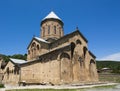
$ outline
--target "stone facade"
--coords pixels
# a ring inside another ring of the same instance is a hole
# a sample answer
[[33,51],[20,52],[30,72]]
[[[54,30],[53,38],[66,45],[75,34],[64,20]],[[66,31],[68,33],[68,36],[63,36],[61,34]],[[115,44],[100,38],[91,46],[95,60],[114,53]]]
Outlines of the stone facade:
[[[88,43],[87,39],[84,37],[78,29],[70,34],[64,35],[63,28],[63,23],[61,19],[54,14],[54,11],[47,16],[47,18],[44,18],[41,23],[41,38],[35,37],[33,38],[28,46],[28,53],[27,60],[29,60],[25,63],[19,64],[14,64],[10,62],[7,65],[5,70],[7,71],[9,67],[9,71],[5,73],[3,81],[6,83],[11,83],[16,84],[20,82],[33,83],[48,84],[46,83],[53,84],[68,84],[84,82],[91,82],[98,81],[98,76],[96,66],[95,58],[96,58],[88,49],[87,43]],[[11,71],[14,70],[17,69],[17,74],[15,74],[15,73]],[[8,74],[9,72],[9,76],[8,78]]]
[[56,19],[52,20],[54,19],[48,19],[44,21],[42,21],[41,26],[41,37],[42,39],[49,40],[50,38],[54,39],[58,39],[64,35],[63,30],[63,23],[60,21]]
[[13,64],[10,60],[4,70],[4,77],[2,82],[6,84],[9,84],[14,85],[18,84],[19,80],[19,70],[17,66],[14,65],[16,64]]
[[1,66],[2,64],[3,59],[1,53],[0,55],[0,85],[2,83],[3,75],[3,71],[1,67],[3,66]]

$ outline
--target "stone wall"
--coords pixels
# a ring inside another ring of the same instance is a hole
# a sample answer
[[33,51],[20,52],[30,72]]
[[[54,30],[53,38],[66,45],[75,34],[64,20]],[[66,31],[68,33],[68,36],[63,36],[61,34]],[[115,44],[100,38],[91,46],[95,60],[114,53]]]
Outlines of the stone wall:
[[28,49],[28,51],[27,60],[30,61],[38,59],[39,56],[48,52],[49,52],[49,49],[47,44],[40,42],[39,42],[35,40],[34,39],[31,43],[31,44]]
[[[95,58],[89,51],[87,45],[87,43],[78,32],[76,32],[72,34],[57,40],[57,41],[50,44],[49,46],[43,43],[38,43],[38,42],[34,40],[32,41],[30,46],[29,46],[28,50],[30,50],[30,54],[28,54],[28,59],[33,61],[27,61],[29,62],[21,65],[21,69],[19,74],[15,74],[13,71],[15,70],[15,64],[9,62],[7,66],[6,66],[4,78],[3,80],[5,83],[16,84],[19,82],[34,83],[38,83],[45,84],[49,83],[56,84],[68,84],[84,82],[89,82],[98,81],[98,76],[96,66]],[[31,57],[31,49],[33,53]],[[9,72],[8,70],[9,67]],[[38,47],[39,45],[39,49]]]
[[81,46],[83,46],[78,48],[86,47],[87,49],[87,44],[84,39],[83,39],[81,35],[80,36],[78,32],[74,32],[76,33],[68,35],[65,37],[61,38],[56,41],[52,43],[51,42],[50,49],[51,51],[65,46],[69,44],[73,43],[77,44],[75,43],[79,40],[81,42]]
[[9,61],[7,65],[4,70],[4,74],[3,81],[2,82],[6,84],[9,84],[14,85],[18,84],[19,80],[19,69],[16,69],[14,64]]
[[53,38],[57,39],[63,36],[64,35],[63,31],[63,27],[61,23],[59,22],[57,21],[59,20],[48,20],[50,21],[45,21],[41,26],[41,38],[45,39],[46,40],[50,38]]
[[[85,45],[84,42],[81,42],[79,36],[77,37],[72,37],[71,39],[67,38],[70,40],[73,40],[69,43],[71,43],[70,47],[65,47],[65,44],[62,45],[63,47],[64,48],[60,47],[61,49],[54,50],[40,57],[41,59],[31,64],[29,64],[29,63],[21,68],[21,81],[25,81],[29,83],[29,82],[34,83],[48,83],[59,84],[74,83],[87,82],[98,81],[98,77],[97,73],[96,64],[94,59],[90,54],[86,47],[86,43]],[[76,41],[73,41],[74,40]]]

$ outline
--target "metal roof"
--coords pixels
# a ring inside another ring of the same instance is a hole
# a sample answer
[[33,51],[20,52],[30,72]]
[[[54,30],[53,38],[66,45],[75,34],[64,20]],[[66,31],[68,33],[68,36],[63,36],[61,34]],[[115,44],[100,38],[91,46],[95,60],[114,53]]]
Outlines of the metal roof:
[[44,43],[49,43],[49,42],[43,39],[38,37],[33,37],[39,41],[46,42]]
[[52,11],[42,20],[51,19],[51,18],[55,19],[62,20]]
[[10,58],[10,62],[11,61],[15,64],[20,64],[27,63],[27,61],[25,60],[18,59]]

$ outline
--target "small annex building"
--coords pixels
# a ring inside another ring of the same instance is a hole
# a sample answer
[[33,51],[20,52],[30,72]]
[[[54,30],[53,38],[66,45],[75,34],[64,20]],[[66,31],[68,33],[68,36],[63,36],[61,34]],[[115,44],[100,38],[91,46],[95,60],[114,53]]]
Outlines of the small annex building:
[[27,56],[27,61],[24,60],[14,59],[11,58],[4,70],[4,74],[3,83],[10,84],[18,84],[22,82],[29,83],[49,84],[68,84],[86,82],[93,82],[98,81],[98,76],[96,67],[96,63],[94,54],[88,49],[88,40],[83,36],[81,32],[77,29],[71,33],[64,36],[64,32],[63,28],[64,24],[62,20],[53,12],[51,12],[44,18],[43,18],[40,24],[40,37],[33,37],[30,43],[27,48],[28,51]]

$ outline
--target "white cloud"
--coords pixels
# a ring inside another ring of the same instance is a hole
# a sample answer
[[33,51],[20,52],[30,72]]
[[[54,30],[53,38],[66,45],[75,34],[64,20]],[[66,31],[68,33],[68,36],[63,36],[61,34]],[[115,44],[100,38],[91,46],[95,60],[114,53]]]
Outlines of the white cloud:
[[97,60],[107,60],[116,61],[120,61],[120,53],[114,53],[116,54],[109,55],[100,59]]

